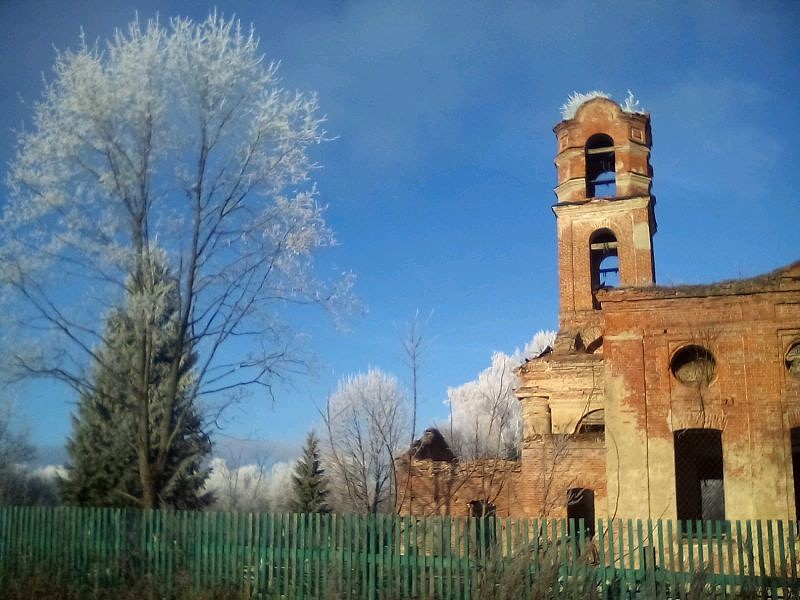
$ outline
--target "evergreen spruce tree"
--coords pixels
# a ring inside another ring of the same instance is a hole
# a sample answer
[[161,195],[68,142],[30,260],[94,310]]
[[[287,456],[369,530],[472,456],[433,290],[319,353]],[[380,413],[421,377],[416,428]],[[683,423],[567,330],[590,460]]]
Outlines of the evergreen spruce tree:
[[324,513],[331,512],[326,500],[328,495],[327,482],[324,472],[320,465],[319,441],[312,430],[307,437],[302,456],[298,460],[294,469],[293,482],[293,500],[291,504],[291,511],[302,513]]
[[[148,420],[146,446],[154,452],[158,445],[158,424],[163,416],[167,371],[173,362],[174,335],[177,330],[177,285],[157,253],[151,256],[147,285],[130,286],[130,289],[146,289],[146,293],[128,291],[124,306],[115,309],[107,318],[102,347],[98,349],[91,391],[80,396],[77,413],[72,416],[73,434],[66,444],[72,462],[68,467],[68,475],[61,484],[64,501],[68,504],[95,506],[139,506],[142,492],[137,453],[142,420]],[[185,350],[180,360],[179,390],[169,418],[172,426],[181,423],[158,487],[159,505],[177,508],[201,508],[210,500],[201,492],[208,474],[202,463],[212,448],[194,402],[193,369],[195,355]],[[142,393],[147,394],[146,412],[135,399]],[[139,389],[141,381],[146,381],[146,390]],[[192,344],[184,343],[183,348],[190,348]]]

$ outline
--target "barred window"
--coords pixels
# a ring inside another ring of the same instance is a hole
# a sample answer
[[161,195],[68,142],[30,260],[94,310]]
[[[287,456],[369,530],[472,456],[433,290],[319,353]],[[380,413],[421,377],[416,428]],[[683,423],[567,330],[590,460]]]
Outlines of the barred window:
[[721,431],[708,429],[687,429],[675,432],[674,439],[677,515],[679,520],[725,520],[723,455]]

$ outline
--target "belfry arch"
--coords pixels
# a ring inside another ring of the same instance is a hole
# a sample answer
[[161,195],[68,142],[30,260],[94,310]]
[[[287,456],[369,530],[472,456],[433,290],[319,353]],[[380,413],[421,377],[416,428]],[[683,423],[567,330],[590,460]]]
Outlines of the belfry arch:
[[619,267],[618,244],[616,235],[609,228],[603,228],[596,231],[591,235],[589,244],[590,254],[591,283],[593,292],[601,288],[617,287],[619,283]]
[[585,157],[586,171],[585,175],[586,185],[586,197],[616,197],[616,168],[614,142],[610,136],[605,134],[595,134],[587,140],[585,148]]

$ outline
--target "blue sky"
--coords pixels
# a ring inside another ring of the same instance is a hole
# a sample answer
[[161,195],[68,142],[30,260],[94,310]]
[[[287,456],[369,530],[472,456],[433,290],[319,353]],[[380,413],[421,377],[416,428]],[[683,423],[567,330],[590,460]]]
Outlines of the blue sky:
[[[659,229],[655,242],[657,280],[663,284],[699,282],[760,274],[800,258],[800,203],[797,193],[800,127],[800,2],[415,2],[158,2],[2,0],[0,12],[0,160],[4,165],[13,157],[13,130],[30,121],[30,105],[39,95],[57,48],[76,46],[81,26],[90,40],[106,37],[134,17],[186,15],[201,19],[213,8],[255,24],[266,57],[280,60],[284,86],[318,93],[329,133],[338,139],[317,149],[319,189],[340,244],[321,258],[321,268],[351,269],[358,274],[357,292],[368,312],[351,320],[349,334],[339,332],[319,313],[302,318],[315,359],[315,375],[278,388],[275,402],[256,396],[228,411],[223,435],[263,439],[291,448],[317,420],[316,409],[342,376],[376,365],[407,381],[398,334],[417,310],[430,317],[425,328],[428,344],[422,365],[420,426],[445,415],[446,389],[475,377],[495,350],[512,351],[539,330],[556,328],[557,304],[554,204],[554,126],[560,119],[559,107],[572,91],[606,90],[620,101],[631,88],[652,116],[654,185]],[[30,385],[13,392],[21,416],[48,461],[69,432],[70,394],[52,386]]]

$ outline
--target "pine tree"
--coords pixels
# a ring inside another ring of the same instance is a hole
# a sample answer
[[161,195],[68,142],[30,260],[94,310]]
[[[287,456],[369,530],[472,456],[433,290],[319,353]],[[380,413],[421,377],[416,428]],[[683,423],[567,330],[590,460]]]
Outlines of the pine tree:
[[302,456],[298,460],[294,469],[293,482],[293,492],[294,498],[291,504],[291,511],[302,513],[324,513],[331,512],[326,500],[328,495],[327,482],[324,472],[320,465],[319,441],[312,430],[307,437]]
[[[114,309],[106,321],[103,345],[98,350],[91,391],[80,396],[77,413],[72,416],[73,434],[66,444],[71,460],[67,476],[62,482],[62,494],[67,504],[98,506],[139,506],[142,492],[137,453],[142,429],[138,426],[146,419],[146,445],[153,454],[158,446],[159,428],[155,426],[163,417],[167,372],[172,364],[177,315],[177,284],[164,266],[158,253],[151,256],[147,285],[131,286],[131,289],[146,289],[146,293],[128,291],[124,306]],[[180,360],[180,386],[170,416],[170,430],[181,421],[161,479],[157,484],[159,505],[180,508],[201,508],[209,499],[201,492],[207,475],[202,463],[212,448],[194,403],[193,370],[195,355],[185,350]],[[146,412],[138,400],[143,392],[147,395]],[[146,381],[146,389],[141,390],[141,381]],[[139,377],[144,369],[146,377]]]

